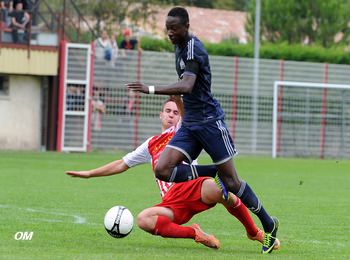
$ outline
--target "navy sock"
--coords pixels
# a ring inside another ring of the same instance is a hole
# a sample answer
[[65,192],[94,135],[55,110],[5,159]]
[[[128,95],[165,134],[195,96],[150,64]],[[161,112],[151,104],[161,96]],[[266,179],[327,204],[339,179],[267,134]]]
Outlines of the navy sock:
[[239,190],[236,196],[238,196],[248,209],[258,217],[262,224],[265,232],[271,232],[274,227],[274,223],[273,221],[262,205],[260,201],[248,184],[244,181],[241,181],[241,185]]
[[184,182],[186,181],[195,179],[199,177],[205,176],[214,177],[217,173],[217,169],[215,165],[194,165],[180,164],[173,169],[169,182]]

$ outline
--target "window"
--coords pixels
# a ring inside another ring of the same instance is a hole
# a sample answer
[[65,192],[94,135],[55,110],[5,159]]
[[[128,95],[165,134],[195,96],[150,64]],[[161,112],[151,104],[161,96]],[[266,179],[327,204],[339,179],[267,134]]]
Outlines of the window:
[[0,75],[0,96],[8,96],[9,94],[9,77],[4,75]]

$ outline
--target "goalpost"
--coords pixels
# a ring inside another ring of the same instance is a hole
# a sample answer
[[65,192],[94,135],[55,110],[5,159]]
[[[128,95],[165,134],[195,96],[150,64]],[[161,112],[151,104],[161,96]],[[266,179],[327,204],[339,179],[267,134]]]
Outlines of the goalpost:
[[341,158],[350,156],[350,85],[302,82],[282,81],[274,81],[273,102],[272,156],[272,158],[279,156],[308,157],[339,157]]

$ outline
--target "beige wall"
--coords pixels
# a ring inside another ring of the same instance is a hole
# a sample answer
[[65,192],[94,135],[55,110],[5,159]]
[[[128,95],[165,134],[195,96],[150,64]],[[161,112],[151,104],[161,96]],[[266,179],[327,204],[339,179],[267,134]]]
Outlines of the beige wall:
[[30,50],[30,57],[28,57],[28,52],[27,48],[23,49],[10,48],[2,47],[0,54],[0,72],[6,74],[11,74],[34,75],[57,75],[58,71],[58,50],[54,48],[52,51],[42,50]]
[[41,98],[41,82],[40,77],[34,76],[27,76],[9,75],[9,96],[0,96],[0,150],[5,149],[28,150],[36,150],[40,149],[41,139],[41,112],[40,108]]

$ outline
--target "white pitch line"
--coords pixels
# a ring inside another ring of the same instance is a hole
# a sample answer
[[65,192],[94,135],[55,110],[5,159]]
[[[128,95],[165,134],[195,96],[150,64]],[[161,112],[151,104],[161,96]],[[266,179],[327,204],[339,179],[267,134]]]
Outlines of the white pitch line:
[[[73,217],[73,223],[78,224],[85,224],[87,223],[86,218],[76,214],[70,214],[61,212],[57,212],[43,209],[25,208],[18,207],[9,205],[6,205],[0,204],[0,208],[10,208],[18,210],[28,211],[29,212],[42,213],[51,215],[69,217]],[[51,219],[41,219],[44,220],[46,222],[63,222],[65,221],[54,219],[55,218]]]
[[55,219],[51,219],[39,218],[33,218],[32,220],[39,222],[43,222],[56,223],[61,223],[65,221]]

